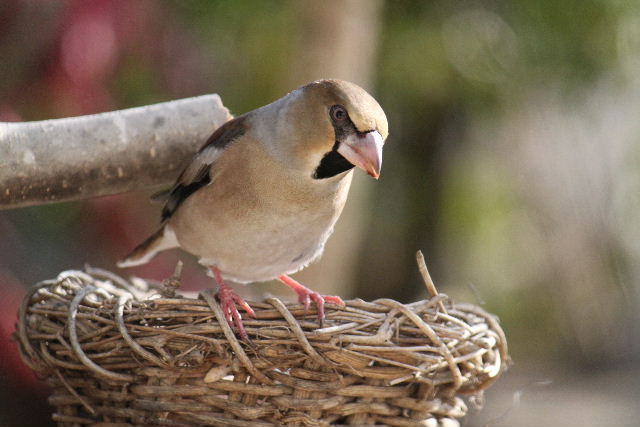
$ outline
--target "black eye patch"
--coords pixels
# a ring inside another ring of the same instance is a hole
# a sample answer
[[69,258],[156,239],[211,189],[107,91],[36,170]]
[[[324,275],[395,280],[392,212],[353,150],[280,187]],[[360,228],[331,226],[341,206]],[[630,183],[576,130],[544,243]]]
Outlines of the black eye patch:
[[349,134],[357,132],[357,130],[354,124],[351,120],[346,109],[340,105],[334,105],[329,109],[329,114],[332,125],[334,129],[336,141],[340,142]]
[[331,120],[335,123],[340,123],[345,122],[349,120],[349,117],[347,111],[343,106],[339,105],[333,105],[330,110],[330,114]]

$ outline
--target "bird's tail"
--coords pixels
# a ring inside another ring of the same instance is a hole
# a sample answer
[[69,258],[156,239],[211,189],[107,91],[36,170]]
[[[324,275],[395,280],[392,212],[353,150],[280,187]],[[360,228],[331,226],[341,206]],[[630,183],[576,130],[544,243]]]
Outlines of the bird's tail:
[[147,263],[150,260],[159,252],[171,248],[178,247],[179,245],[174,232],[168,225],[165,225],[136,247],[123,259],[117,262],[117,266],[120,268],[126,268],[136,266]]

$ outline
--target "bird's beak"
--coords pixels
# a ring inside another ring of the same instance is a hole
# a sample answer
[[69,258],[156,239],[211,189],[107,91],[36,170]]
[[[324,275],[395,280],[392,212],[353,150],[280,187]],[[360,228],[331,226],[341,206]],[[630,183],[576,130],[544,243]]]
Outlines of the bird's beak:
[[361,168],[374,178],[378,179],[380,174],[382,159],[382,151],[384,140],[378,131],[372,131],[363,134],[359,133],[350,134],[338,147],[337,151],[352,164]]

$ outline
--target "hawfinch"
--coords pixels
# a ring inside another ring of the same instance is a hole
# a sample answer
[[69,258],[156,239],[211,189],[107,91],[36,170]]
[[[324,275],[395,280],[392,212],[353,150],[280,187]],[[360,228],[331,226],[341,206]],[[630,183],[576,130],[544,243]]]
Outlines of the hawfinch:
[[253,310],[225,281],[247,283],[278,279],[294,290],[307,309],[312,300],[317,305],[319,321],[322,325],[325,301],[343,305],[341,298],[319,295],[289,277],[320,257],[345,204],[355,165],[377,179],[380,174],[383,144],[388,135],[388,123],[384,112],[375,99],[357,85],[342,80],[319,80],[302,87],[270,104],[230,120],[217,129],[195,155],[166,196],[161,227],[119,263],[118,267],[129,267],[146,263],[160,251],[178,247],[198,257],[200,263],[210,269],[219,287],[218,298],[229,323],[235,326],[242,338],[248,339],[236,304],[255,317]]

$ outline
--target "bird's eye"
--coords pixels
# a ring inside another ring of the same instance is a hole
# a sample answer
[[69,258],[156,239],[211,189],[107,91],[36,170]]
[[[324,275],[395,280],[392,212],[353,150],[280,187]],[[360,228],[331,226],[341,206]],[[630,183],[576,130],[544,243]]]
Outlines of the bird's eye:
[[332,119],[337,122],[341,122],[345,121],[348,117],[347,111],[344,107],[337,105],[333,105],[335,106],[331,107],[330,114]]

